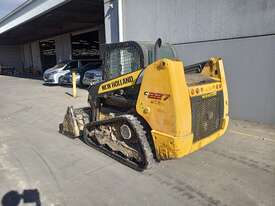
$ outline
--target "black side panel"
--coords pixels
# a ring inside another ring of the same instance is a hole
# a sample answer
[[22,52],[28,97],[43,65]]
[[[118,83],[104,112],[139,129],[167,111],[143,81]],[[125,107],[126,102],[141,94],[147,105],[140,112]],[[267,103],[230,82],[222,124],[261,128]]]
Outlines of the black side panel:
[[214,96],[212,96],[207,98],[203,98],[203,96],[200,96],[191,98],[192,114],[192,130],[194,135],[194,139],[193,142],[196,142],[208,136],[217,131],[221,128],[222,121],[224,109],[223,98],[223,93],[224,92],[220,91]]

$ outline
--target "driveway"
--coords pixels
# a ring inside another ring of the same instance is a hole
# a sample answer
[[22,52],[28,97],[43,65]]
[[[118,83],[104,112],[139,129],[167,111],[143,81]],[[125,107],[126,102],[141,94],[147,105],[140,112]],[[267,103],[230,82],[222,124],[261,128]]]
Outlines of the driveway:
[[103,205],[134,205],[138,206],[145,205],[223,206],[227,205],[242,206],[270,206],[275,205],[275,130],[274,126],[242,121],[232,120],[228,131],[223,137],[203,149],[188,156],[177,160],[163,161],[151,170],[142,173],[134,171],[86,145],[78,139],[70,139],[58,133],[58,125],[63,119],[67,105],[82,106],[87,106],[87,91],[80,89],[76,100],[65,92],[71,92],[70,88],[43,86],[41,81],[20,78],[0,76],[0,197],[4,206],[10,201],[16,201],[35,202],[51,206],[55,205],[80,206]]

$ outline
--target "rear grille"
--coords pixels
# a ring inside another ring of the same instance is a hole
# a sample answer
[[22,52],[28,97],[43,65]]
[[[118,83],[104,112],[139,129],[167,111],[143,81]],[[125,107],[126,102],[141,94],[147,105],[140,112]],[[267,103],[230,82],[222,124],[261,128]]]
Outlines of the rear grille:
[[201,96],[191,98],[192,114],[192,129],[194,136],[194,140],[192,141],[196,142],[210,135],[215,132],[221,128],[222,119],[223,115],[223,93],[224,92],[220,91],[214,96],[208,97],[209,98],[204,98]]

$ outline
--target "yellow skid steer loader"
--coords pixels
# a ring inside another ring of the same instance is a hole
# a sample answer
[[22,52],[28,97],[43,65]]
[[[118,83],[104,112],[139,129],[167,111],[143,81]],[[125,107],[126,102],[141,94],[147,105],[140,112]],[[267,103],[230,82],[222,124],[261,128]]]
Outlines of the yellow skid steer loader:
[[189,66],[184,66],[182,61],[177,59],[173,46],[158,39],[156,43],[131,41],[104,45],[104,81],[89,87],[88,102],[90,106],[86,108],[78,108],[68,107],[63,123],[59,127],[61,133],[73,137],[82,137],[86,143],[123,163],[137,170],[143,170],[149,167],[156,160],[162,160],[179,158],[198,150],[224,134],[229,122],[228,109],[228,95],[222,58],[217,57]]

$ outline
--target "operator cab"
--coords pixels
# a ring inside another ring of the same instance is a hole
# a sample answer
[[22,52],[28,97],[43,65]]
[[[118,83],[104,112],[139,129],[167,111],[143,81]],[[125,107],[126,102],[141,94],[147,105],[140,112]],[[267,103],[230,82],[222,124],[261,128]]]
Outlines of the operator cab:
[[129,73],[133,72],[140,69],[143,69],[158,59],[164,58],[168,58],[173,59],[177,57],[174,47],[168,43],[161,43],[158,45],[152,42],[143,42],[127,41],[129,42],[115,43],[106,45],[104,51],[104,79],[109,80],[120,76]]
[[108,108],[114,108],[118,111],[122,111],[125,112],[130,109],[134,107],[136,101],[138,96],[139,90],[143,76],[143,72],[141,71],[138,77],[134,82],[133,86],[121,89],[115,89],[103,95],[98,95],[93,98],[91,96],[98,94],[98,88],[105,83],[111,81],[116,81],[115,78],[120,78],[127,74],[137,72],[144,69],[149,65],[159,59],[166,58],[172,59],[176,58],[176,53],[174,48],[171,44],[167,43],[162,43],[160,39],[156,43],[150,42],[140,42],[132,41],[108,44],[104,46],[104,52],[103,75],[104,81],[96,85],[90,87],[89,91],[90,97],[87,99],[94,99],[99,98],[105,109]]

